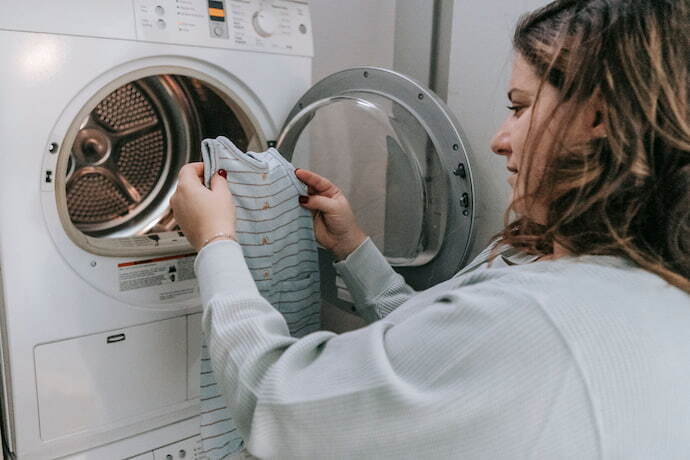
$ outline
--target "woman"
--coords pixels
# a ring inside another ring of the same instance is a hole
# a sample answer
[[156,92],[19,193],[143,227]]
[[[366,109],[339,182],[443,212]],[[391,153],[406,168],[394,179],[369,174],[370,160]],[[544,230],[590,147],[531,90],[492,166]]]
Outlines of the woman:
[[[453,279],[417,294],[392,269],[356,224],[346,199],[333,184],[309,171],[297,171],[298,178],[310,186],[310,196],[299,199],[303,206],[314,211],[317,239],[341,261],[335,265],[355,298],[360,314],[374,321],[363,329],[339,335],[323,331],[298,339],[289,337],[284,319],[258,294],[234,237],[234,207],[223,177],[215,176],[211,191],[201,185],[202,166],[186,166],[172,204],[178,221],[199,253],[196,265],[204,306],[203,327],[231,410],[252,454],[269,458],[687,458],[690,445],[690,160],[688,37],[690,6],[687,0],[559,0],[523,18],[514,34],[515,57],[509,91],[511,113],[492,142],[493,152],[506,157],[513,193],[510,211],[517,215],[496,242]],[[228,235],[203,246],[203,242],[220,233]]]

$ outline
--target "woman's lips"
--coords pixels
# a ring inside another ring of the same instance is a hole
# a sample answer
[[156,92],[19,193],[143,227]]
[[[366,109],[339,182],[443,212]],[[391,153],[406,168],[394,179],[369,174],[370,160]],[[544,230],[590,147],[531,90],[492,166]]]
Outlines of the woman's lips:
[[517,169],[509,166],[507,166],[507,170],[512,174],[506,179],[511,186],[515,186],[516,179],[518,171]]

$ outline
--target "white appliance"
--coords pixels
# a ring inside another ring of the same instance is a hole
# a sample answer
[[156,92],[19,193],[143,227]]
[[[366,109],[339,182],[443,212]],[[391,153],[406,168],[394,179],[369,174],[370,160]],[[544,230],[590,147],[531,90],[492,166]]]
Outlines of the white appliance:
[[195,156],[201,136],[229,135],[247,148],[262,149],[276,137],[293,104],[311,85],[312,36],[308,5],[304,1],[272,0],[132,0],[10,2],[0,1],[0,127],[0,261],[2,285],[3,431],[7,448],[19,458],[53,458],[76,454],[78,458],[166,458],[159,449],[187,439],[187,447],[173,451],[176,459],[182,450],[191,458],[198,432],[199,308],[192,268],[193,252],[185,239],[172,230],[166,203],[175,186],[176,169]]
[[[406,77],[385,69],[363,68],[339,72],[310,88],[312,41],[308,4],[299,0],[73,0],[24,3],[1,0],[0,29],[0,279],[3,445],[16,458],[189,458],[197,453],[200,317],[191,246],[176,228],[167,206],[181,165],[197,158],[200,138],[226,135],[242,148],[260,151],[273,144],[298,165],[328,175],[346,191],[362,224],[390,261],[415,287],[422,288],[451,276],[467,257],[472,238],[475,196],[467,145],[452,115],[436,95]],[[321,253],[324,300],[348,310],[351,306],[348,291],[333,272],[328,255]]]

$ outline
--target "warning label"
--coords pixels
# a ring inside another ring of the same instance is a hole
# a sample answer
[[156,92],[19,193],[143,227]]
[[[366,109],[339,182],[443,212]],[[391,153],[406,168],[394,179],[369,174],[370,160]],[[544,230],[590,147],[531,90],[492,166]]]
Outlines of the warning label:
[[[196,254],[188,254],[122,263],[118,265],[119,287],[121,292],[163,285],[172,285],[195,278],[193,265]],[[187,295],[192,292],[192,288],[176,290],[165,294],[169,298],[176,297],[180,295]]]

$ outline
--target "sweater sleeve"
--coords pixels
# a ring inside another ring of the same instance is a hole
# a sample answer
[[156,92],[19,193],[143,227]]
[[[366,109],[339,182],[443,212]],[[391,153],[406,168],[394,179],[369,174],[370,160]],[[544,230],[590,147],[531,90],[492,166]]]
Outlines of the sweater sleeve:
[[[517,458],[532,455],[533,439],[538,439],[556,401],[580,385],[566,349],[546,321],[518,294],[506,299],[507,289],[491,289],[479,284],[452,290],[423,305],[410,305],[406,310],[358,330],[339,335],[321,330],[299,339],[290,336],[284,319],[256,290],[238,244],[226,241],[211,244],[201,251],[195,263],[204,305],[203,323],[213,366],[228,406],[250,453],[261,458],[449,458],[454,457]],[[569,421],[578,415],[568,410]]]
[[417,293],[412,288],[406,284],[403,277],[395,272],[369,237],[363,243],[344,260],[334,264],[336,271],[344,280],[357,307],[356,311],[361,317],[370,322],[382,319]]

